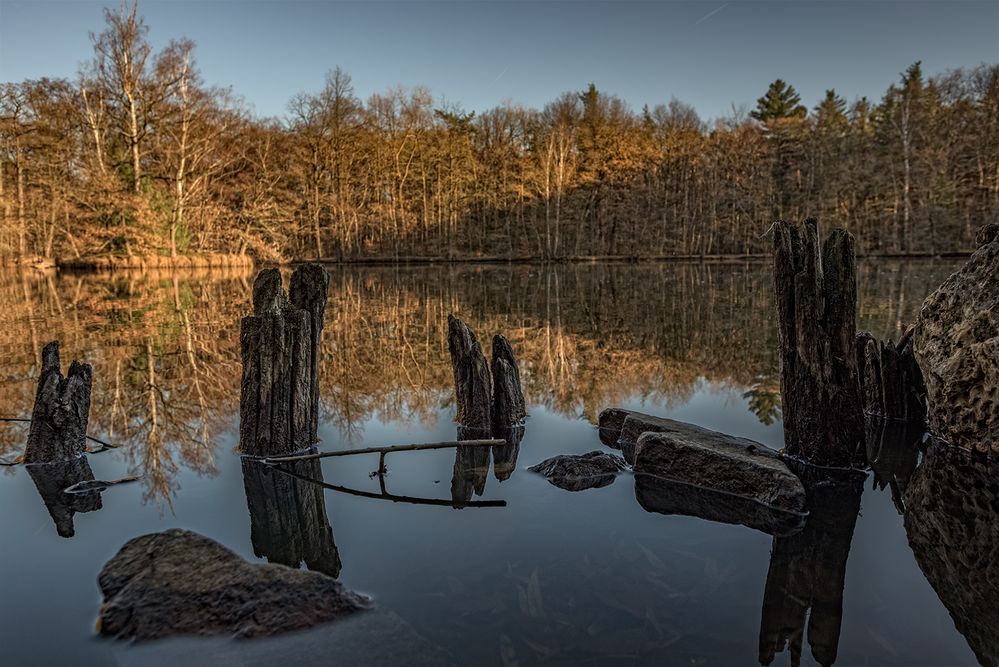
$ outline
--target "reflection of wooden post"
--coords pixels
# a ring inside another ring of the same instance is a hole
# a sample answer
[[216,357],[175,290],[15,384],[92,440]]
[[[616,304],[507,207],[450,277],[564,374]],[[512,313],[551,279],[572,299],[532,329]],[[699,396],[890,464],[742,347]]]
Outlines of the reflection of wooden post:
[[45,346],[42,352],[41,368],[24,459],[24,463],[47,463],[72,459],[84,451],[89,414],[92,380],[92,369],[90,365],[73,361],[65,378],[61,373],[60,364],[59,341],[52,341]]
[[318,415],[318,355],[329,277],[320,265],[307,265],[296,270],[292,277],[292,300],[285,293],[278,269],[261,270],[255,281],[253,291],[254,315],[242,319],[240,335],[243,366],[240,409],[240,451],[246,454],[264,456],[285,454],[311,447],[317,439]]
[[774,274],[778,321],[786,452],[821,466],[863,466],[864,429],[855,351],[856,291],[855,241],[849,233],[836,228],[820,247],[816,220],[810,218],[801,227],[777,221],[774,232]]
[[857,473],[841,481],[808,479],[808,474],[803,475],[810,513],[803,530],[795,535],[774,538],[764,596],[760,635],[760,664],[769,665],[777,653],[787,649],[791,652],[791,664],[799,664],[807,624],[807,637],[814,659],[822,665],[832,665],[836,658],[842,619],[843,594],[847,561],[858,514],[865,476]]
[[300,476],[322,483],[321,461],[314,459],[280,464],[290,475],[258,460],[243,458],[242,465],[244,486],[251,525],[251,539],[255,555],[266,558],[270,562],[298,568],[303,561],[310,570],[337,577],[341,569],[341,562],[326,511],[322,486],[303,480]]
[[81,482],[94,480],[94,476],[85,455],[68,460],[49,463],[32,464],[25,466],[56,526],[57,532],[60,536],[68,538],[74,536],[75,532],[73,520],[74,514],[78,512],[89,512],[101,509],[102,501],[100,492],[96,491],[88,493],[70,494],[64,493],[65,489]]
[[[456,449],[451,488],[452,500],[456,508],[460,508],[472,498],[473,493],[479,497],[483,494],[488,474],[490,462],[490,447],[471,447],[459,445]],[[458,427],[457,441],[487,439],[490,435],[488,430]]]

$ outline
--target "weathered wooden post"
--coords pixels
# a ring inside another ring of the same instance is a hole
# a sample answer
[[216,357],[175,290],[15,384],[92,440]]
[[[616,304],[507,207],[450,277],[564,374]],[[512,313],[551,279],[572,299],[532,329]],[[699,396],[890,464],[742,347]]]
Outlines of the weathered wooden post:
[[79,456],[85,449],[92,385],[92,366],[73,360],[65,377],[61,374],[60,363],[59,341],[51,341],[42,350],[41,368],[24,459],[25,463],[48,463],[68,460]]
[[506,429],[521,422],[527,415],[519,371],[510,343],[502,334],[496,334],[493,339],[491,368],[493,393],[492,418],[494,429]]
[[464,427],[488,432],[492,427],[491,412],[491,387],[489,367],[474,333],[460,320],[452,315],[448,315],[448,344],[454,378],[457,409],[456,421]]
[[856,266],[854,238],[843,229],[835,229],[821,245],[816,220],[809,219],[799,226],[779,221],[774,224],[774,273],[780,349],[782,406],[784,411],[785,452],[817,465],[843,467],[861,466],[864,462],[864,423],[857,368],[856,341]]
[[922,374],[914,355],[911,340],[912,329],[896,344],[892,341],[879,341],[870,332],[862,332],[857,335],[856,351],[863,409],[868,414],[887,419],[911,422],[925,422],[927,415],[926,390]]
[[292,299],[285,293],[278,268],[260,271],[254,283],[253,294],[254,315],[242,318],[240,336],[243,367],[240,408],[240,452],[257,456],[272,456],[291,453],[311,447],[317,439],[318,419],[318,356],[329,277],[324,268],[318,265],[306,265],[297,269],[292,276]]

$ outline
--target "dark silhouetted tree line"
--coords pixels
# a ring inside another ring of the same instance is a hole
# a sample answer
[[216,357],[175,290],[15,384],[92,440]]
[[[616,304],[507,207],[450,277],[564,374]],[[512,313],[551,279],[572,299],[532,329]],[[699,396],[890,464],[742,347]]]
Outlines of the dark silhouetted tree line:
[[395,88],[361,101],[354,93],[350,77],[340,69],[331,70],[320,90],[294,96],[283,119],[257,119],[228,90],[209,87],[201,79],[190,40],[177,40],[155,53],[134,5],[105,11],[106,30],[93,36],[94,54],[75,80],[40,79],[0,85],[0,249],[4,262],[30,257],[241,252],[265,259],[297,258],[525,256],[552,258],[595,255],[642,256],[762,252],[771,219],[812,216],[853,231],[865,253],[937,253],[970,248],[976,227],[999,216],[999,65],[987,64],[926,78],[916,62],[876,102],[861,98],[850,103],[831,89],[814,109],[806,109],[792,85],[777,79],[750,112],[705,123],[692,108],[676,100],[635,113],[620,99],[594,88],[563,94],[539,111],[508,104],[477,114],[436,104],[426,88]]

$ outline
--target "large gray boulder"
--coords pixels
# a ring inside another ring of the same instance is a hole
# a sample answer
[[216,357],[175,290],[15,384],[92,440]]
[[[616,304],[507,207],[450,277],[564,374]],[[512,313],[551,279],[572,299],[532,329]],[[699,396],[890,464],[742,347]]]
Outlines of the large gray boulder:
[[624,461],[620,457],[597,451],[593,451],[580,455],[558,455],[528,468],[546,477],[551,484],[568,491],[579,491],[587,489],[604,487],[614,482],[617,474],[626,468]]
[[978,234],[980,246],[965,266],[955,273],[925,300],[918,317],[914,339],[916,356],[925,378],[932,430],[953,445],[972,450],[999,452],[999,225],[989,225]]
[[99,633],[112,637],[145,640],[184,634],[209,635],[225,633],[239,637],[265,636],[300,629],[346,617],[370,607],[369,599],[348,590],[338,581],[325,575],[272,564],[251,564],[213,540],[188,530],[172,529],[138,537],[127,542],[103,568],[97,580],[105,598],[100,612]]

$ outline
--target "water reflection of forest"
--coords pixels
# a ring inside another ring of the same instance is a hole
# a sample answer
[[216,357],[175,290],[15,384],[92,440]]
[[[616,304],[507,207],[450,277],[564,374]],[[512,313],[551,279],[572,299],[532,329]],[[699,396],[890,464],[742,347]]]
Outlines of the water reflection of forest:
[[[780,416],[769,266],[757,263],[705,264],[701,263],[623,265],[389,267],[333,268],[324,335],[321,386],[323,419],[349,437],[355,437],[368,419],[431,422],[451,403],[451,375],[446,342],[446,314],[458,313],[481,337],[504,331],[519,356],[527,401],[568,417],[594,420],[600,409],[636,395],[664,405],[685,403],[701,382],[746,393],[752,408],[764,422]],[[35,389],[38,356],[44,343],[55,338],[62,340],[65,359],[84,358],[94,365],[95,381],[90,430],[125,446],[131,469],[146,478],[147,497],[170,498],[179,466],[212,475],[219,434],[233,427],[238,408],[240,370],[238,320],[248,309],[252,272],[215,270],[208,272],[83,275],[28,273],[0,273],[0,347],[6,360],[0,390],[4,416],[29,414]],[[884,263],[860,266],[860,326],[883,336],[896,336],[913,317],[923,298],[955,268],[950,263]],[[0,456],[11,457],[23,448],[24,426],[5,424],[0,433]]]

